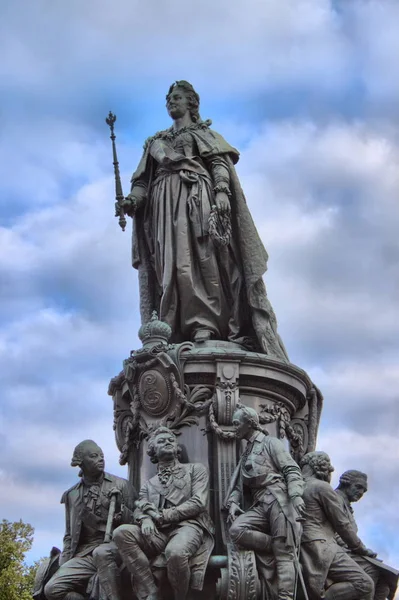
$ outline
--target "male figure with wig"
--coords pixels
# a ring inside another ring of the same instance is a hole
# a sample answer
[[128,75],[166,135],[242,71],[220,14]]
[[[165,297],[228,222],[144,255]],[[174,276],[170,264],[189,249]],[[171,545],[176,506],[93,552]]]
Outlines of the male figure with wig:
[[61,503],[65,503],[66,526],[63,549],[60,559],[60,568],[45,586],[45,595],[48,600],[62,600],[68,597],[76,599],[84,595],[90,578],[97,573],[101,588],[110,600],[121,600],[120,577],[119,565],[122,561],[116,547],[112,542],[104,543],[105,532],[112,496],[116,498],[116,513],[113,524],[127,523],[132,522],[135,492],[125,479],[106,473],[103,453],[100,447],[92,440],[83,440],[74,450],[71,465],[80,467],[81,480],[62,495]]
[[[296,574],[294,560],[294,548],[298,541],[298,524],[296,520],[303,512],[304,504],[302,497],[304,486],[300,468],[285,448],[282,442],[276,438],[265,434],[260,427],[258,414],[254,409],[241,405],[232,417],[238,439],[247,439],[247,446],[232,477],[231,485],[227,497],[226,506],[229,511],[229,519],[232,523],[229,531],[231,540],[240,547],[255,551],[257,555],[267,553],[274,555],[277,575],[278,599],[283,600],[292,600],[294,596]],[[245,513],[242,508],[246,489],[251,494],[250,507]],[[265,579],[271,579],[270,576],[265,575]]]
[[121,554],[124,562],[133,577],[133,586],[139,600],[158,600],[158,590],[152,568],[166,566],[161,553],[164,553],[168,578],[173,591],[175,600],[186,600],[189,588],[201,590],[208,561],[214,545],[213,537],[214,529],[208,512],[209,480],[207,469],[201,464],[181,464],[178,459],[178,447],[176,435],[168,427],[160,427],[153,432],[148,444],[148,453],[152,461],[157,464],[157,474],[144,484],[140,492],[135,513],[136,525],[122,525],[114,531],[113,539]]
[[[339,536],[336,536],[337,542],[345,548],[349,554],[366,573],[370,576],[374,583],[375,587],[374,600],[392,600],[395,594],[398,578],[398,572],[380,561],[368,556],[361,556],[353,553]],[[343,509],[356,532],[358,529],[351,504],[360,500],[368,489],[367,478],[367,474],[357,470],[348,470],[341,475],[338,486],[335,490],[341,503]]]
[[310,452],[301,460],[302,471],[306,484],[304,494],[305,508],[301,549],[301,561],[308,594],[310,600],[319,600],[323,597],[327,600],[372,600],[374,592],[373,581],[364,571],[336,541],[335,535],[338,534],[353,553],[365,556],[375,556],[374,552],[366,548],[357,535],[354,527],[343,509],[337,494],[330,485],[331,475],[333,469],[329,456],[323,452]]

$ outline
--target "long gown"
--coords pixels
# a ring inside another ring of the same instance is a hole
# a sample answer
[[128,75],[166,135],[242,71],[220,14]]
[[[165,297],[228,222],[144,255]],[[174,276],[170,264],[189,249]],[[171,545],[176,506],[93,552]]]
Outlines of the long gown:
[[[157,310],[159,318],[171,325],[173,343],[193,339],[197,331],[208,330],[214,339],[236,342],[250,349],[268,353],[279,359],[287,360],[285,349],[277,333],[274,312],[267,298],[260,272],[266,270],[267,256],[248,211],[233,165],[238,159],[238,152],[202,122],[178,131],[168,130],[156,135],[147,142],[142,160],[132,179],[132,194],[144,198],[144,208],[136,214],[133,244],[133,264],[139,269],[142,321],[148,320],[153,309]],[[231,190],[233,233],[229,244],[225,246],[216,245],[209,233],[209,217],[215,201],[215,189],[219,188]],[[263,340],[257,329],[257,324],[264,331]],[[257,264],[263,257],[265,266]],[[243,235],[252,239],[243,240]]]

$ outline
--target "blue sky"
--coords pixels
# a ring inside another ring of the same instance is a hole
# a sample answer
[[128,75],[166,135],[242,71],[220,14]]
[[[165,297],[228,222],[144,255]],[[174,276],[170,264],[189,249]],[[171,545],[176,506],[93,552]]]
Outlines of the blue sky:
[[121,233],[113,214],[114,192],[109,138],[104,119],[110,108],[117,114],[118,151],[126,191],[145,138],[170,124],[164,106],[168,86],[176,79],[189,79],[201,95],[201,114],[241,152],[238,170],[249,204],[270,257],[266,284],[291,361],[307,370],[325,394],[325,405],[318,447],[329,452],[336,468],[334,484],[342,471],[353,467],[369,472],[369,492],[355,509],[362,539],[392,565],[399,567],[397,498],[399,490],[399,454],[397,449],[399,369],[399,122],[399,3],[387,0],[267,0],[204,0],[200,3],[152,0],[70,0],[66,2],[3,0],[0,24],[0,86],[2,102],[0,141],[0,372],[2,398],[0,412],[0,502],[2,518],[30,521],[37,531],[29,561],[47,554],[52,545],[62,544],[64,516],[59,500],[63,491],[75,482],[78,474],[69,465],[73,447],[86,436],[96,439],[105,450],[108,470],[123,475],[113,437],[111,400],[107,395],[108,380],[121,369],[122,360],[138,345],[138,279],[130,264],[130,232]]

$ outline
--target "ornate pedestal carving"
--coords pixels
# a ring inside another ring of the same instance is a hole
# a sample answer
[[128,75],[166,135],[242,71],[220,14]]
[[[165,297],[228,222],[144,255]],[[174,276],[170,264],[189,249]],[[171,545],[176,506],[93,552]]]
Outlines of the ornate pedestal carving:
[[232,428],[232,416],[239,400],[257,410],[262,424],[271,434],[281,439],[286,438],[293,456],[298,460],[304,453],[314,450],[323,399],[305,372],[294,365],[280,362],[262,354],[247,352],[236,345],[225,342],[186,343],[178,345],[167,345],[167,336],[157,338],[155,343],[150,333],[141,350],[133,352],[124,362],[124,370],[110,382],[109,392],[114,402],[114,426],[117,445],[121,452],[120,461],[129,465],[129,477],[136,488],[156,472],[146,453],[146,439],[150,430],[160,424],[166,424],[179,434],[183,462],[200,462],[208,465],[211,476],[211,501],[210,512],[216,526],[216,542],[214,554],[228,556],[228,566],[220,569],[220,577],[215,598],[256,600],[259,588],[253,552],[237,551],[229,541],[226,532],[223,502],[241,450]]

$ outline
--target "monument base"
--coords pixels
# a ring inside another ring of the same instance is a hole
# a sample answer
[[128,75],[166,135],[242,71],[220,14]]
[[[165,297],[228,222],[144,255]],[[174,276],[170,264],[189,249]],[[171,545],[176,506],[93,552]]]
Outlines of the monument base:
[[150,336],[140,350],[132,352],[130,357],[124,361],[123,371],[110,382],[109,392],[114,401],[114,426],[121,464],[129,464],[129,480],[137,489],[156,473],[156,468],[147,455],[147,437],[157,426],[166,425],[179,436],[180,462],[201,463],[208,467],[210,475],[210,513],[216,528],[214,552],[208,567],[206,598],[226,598],[256,600],[259,589],[254,554],[248,551],[239,551],[229,542],[225,519],[226,513],[223,505],[233,472],[238,462],[241,450],[232,425],[233,414],[240,402],[257,410],[263,428],[270,434],[286,441],[294,458],[299,461],[304,454],[314,450],[322,405],[322,398],[305,371],[290,363],[284,363],[262,354],[247,351],[236,344],[225,342],[184,343],[179,345],[170,345]]

